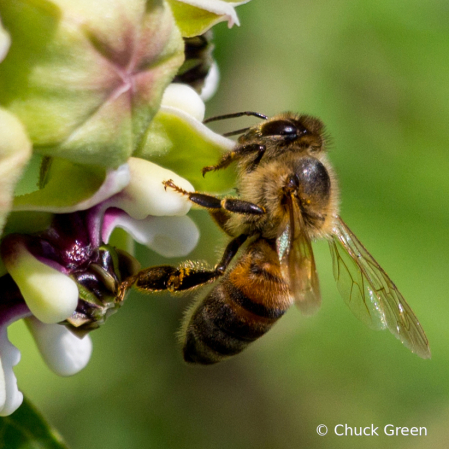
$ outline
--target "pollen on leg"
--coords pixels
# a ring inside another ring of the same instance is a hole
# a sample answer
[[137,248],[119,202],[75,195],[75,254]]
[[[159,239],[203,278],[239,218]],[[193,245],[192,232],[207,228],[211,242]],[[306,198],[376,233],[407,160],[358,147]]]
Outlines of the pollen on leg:
[[189,267],[183,267],[185,268],[180,268],[178,277],[179,279],[179,284],[181,285],[183,281],[184,278],[190,274],[191,270]]
[[177,291],[180,287],[182,284],[183,280],[188,273],[188,271],[184,268],[179,268],[175,273],[171,275],[167,282],[167,287],[168,291],[173,292]]

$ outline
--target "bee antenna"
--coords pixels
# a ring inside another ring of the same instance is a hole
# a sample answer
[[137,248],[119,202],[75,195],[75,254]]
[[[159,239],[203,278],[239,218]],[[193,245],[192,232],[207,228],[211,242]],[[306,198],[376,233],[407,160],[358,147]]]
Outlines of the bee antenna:
[[[243,111],[245,112],[240,112],[236,113],[223,115],[219,116],[215,116],[207,119],[202,122],[205,124],[214,121],[222,120],[230,118],[235,118],[243,116],[254,116],[267,121],[268,117],[267,116],[260,113],[249,111]],[[239,132],[233,132],[236,134]]]
[[223,136],[227,137],[236,135],[244,133],[250,129],[250,127],[246,127],[248,128],[245,128],[229,132],[223,134]]

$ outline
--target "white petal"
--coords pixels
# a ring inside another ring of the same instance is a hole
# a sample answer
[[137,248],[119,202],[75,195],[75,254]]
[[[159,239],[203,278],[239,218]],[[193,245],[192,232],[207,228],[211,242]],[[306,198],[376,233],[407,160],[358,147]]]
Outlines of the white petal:
[[200,96],[203,101],[208,101],[217,91],[220,79],[220,75],[218,66],[216,62],[214,61],[211,67],[207,76],[206,76],[203,88],[202,88]]
[[2,249],[3,255],[3,260],[8,271],[18,286],[24,299],[32,314],[44,322],[49,323],[56,323],[64,320],[73,313],[78,303],[78,289],[76,283],[68,276],[40,261],[31,254],[21,240],[17,239],[11,239],[5,250],[5,241]]
[[187,198],[180,194],[169,188],[165,189],[161,182],[172,179],[176,185],[188,191],[194,191],[193,187],[190,183],[173,172],[143,159],[137,158],[130,158],[128,162],[131,174],[131,181],[122,191],[110,199],[105,203],[105,207],[117,207],[123,210],[136,219],[143,219],[150,215],[160,216],[173,215],[185,215],[189,210],[191,205]]
[[189,114],[201,122],[204,118],[205,110],[205,105],[201,98],[194,89],[187,85],[186,84],[172,83],[166,89],[163,96],[161,106],[167,106],[179,109]]
[[85,367],[90,359],[92,351],[92,342],[88,334],[81,339],[74,335],[66,328],[62,325],[56,324],[45,324],[33,317],[25,320],[36,342],[38,348],[44,360],[52,371],[61,376],[70,376],[77,373]]
[[108,241],[109,236],[112,231],[113,227],[119,227],[125,229],[138,242],[147,246],[165,257],[171,257],[184,256],[191,252],[197,243],[199,238],[199,232],[197,227],[193,221],[187,216],[177,217],[149,217],[144,220],[136,220],[125,214],[116,215],[112,228],[108,230],[108,234],[103,237],[105,241]]
[[17,384],[17,380],[14,374],[12,367],[16,365],[20,360],[20,353],[18,349],[9,342],[7,335],[7,330],[6,326],[2,326],[0,330],[0,416],[7,416],[11,414],[22,404],[23,398],[23,394],[18,389]]
[[0,62],[3,60],[8,52],[11,42],[10,36],[7,32],[3,27],[0,20]]

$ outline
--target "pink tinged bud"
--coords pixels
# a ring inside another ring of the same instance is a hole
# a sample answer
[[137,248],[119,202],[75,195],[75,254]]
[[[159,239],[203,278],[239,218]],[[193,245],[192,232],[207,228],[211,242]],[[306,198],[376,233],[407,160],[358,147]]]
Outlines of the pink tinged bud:
[[27,248],[24,240],[15,235],[4,239],[2,246],[2,258],[7,270],[19,288],[24,299],[32,314],[45,323],[56,323],[64,320],[74,312],[78,303],[78,289],[75,282],[71,278],[52,267],[42,262],[32,255]]

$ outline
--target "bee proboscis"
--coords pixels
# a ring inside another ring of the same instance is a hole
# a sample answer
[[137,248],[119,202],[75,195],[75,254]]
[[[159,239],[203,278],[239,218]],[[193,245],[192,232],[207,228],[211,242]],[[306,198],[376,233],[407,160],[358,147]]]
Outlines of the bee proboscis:
[[[217,165],[203,168],[203,173],[227,168],[233,162],[237,163],[238,196],[221,199],[207,194],[185,191],[169,180],[164,182],[165,187],[173,189],[207,210],[218,225],[231,239],[224,251],[221,261],[211,270],[185,266],[176,267],[168,265],[146,268],[122,283],[120,297],[133,285],[146,292],[162,290],[175,291],[187,290],[213,281],[217,281],[210,291],[188,312],[183,328],[183,351],[186,362],[205,364],[215,363],[240,352],[252,342],[267,332],[292,304],[296,303],[303,313],[311,314],[317,311],[322,301],[311,242],[317,239],[325,239],[329,242],[337,286],[346,303],[358,318],[371,327],[377,329],[388,329],[408,348],[423,358],[430,358],[428,342],[420,323],[393,282],[339,216],[338,203],[338,189],[335,174],[327,159],[325,148],[326,142],[323,123],[314,117],[286,112],[270,118],[258,113],[245,112],[212,118],[208,121],[245,115],[254,115],[264,120],[257,125],[224,135],[240,134],[235,148],[224,155]],[[241,255],[231,264],[240,249]]]

